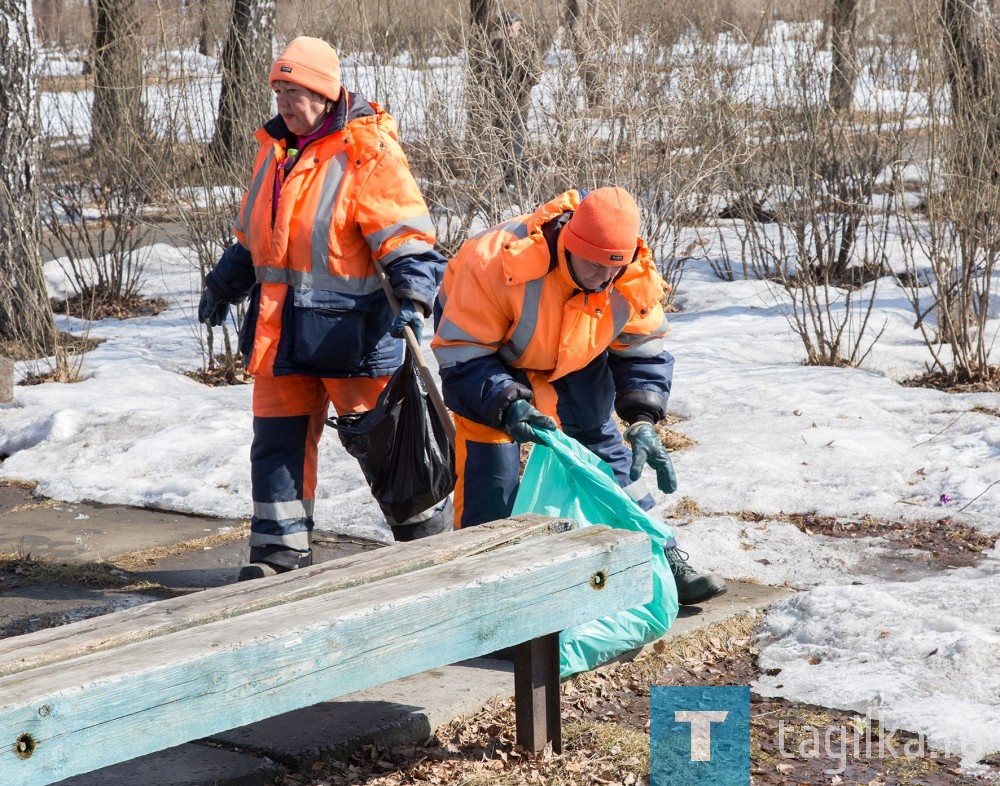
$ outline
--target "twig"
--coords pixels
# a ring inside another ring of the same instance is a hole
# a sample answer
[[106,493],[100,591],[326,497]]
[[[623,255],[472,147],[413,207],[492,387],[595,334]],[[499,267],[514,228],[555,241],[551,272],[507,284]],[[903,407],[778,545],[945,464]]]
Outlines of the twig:
[[967,410],[962,412],[951,422],[943,429],[922,442],[917,443],[912,447],[917,447],[931,441],[945,432],[953,426],[962,417],[970,410]]
[[983,492],[982,492],[972,499],[956,512],[960,513],[966,509],[970,505],[984,495],[994,486],[1000,483],[1000,480],[995,481],[985,488]]

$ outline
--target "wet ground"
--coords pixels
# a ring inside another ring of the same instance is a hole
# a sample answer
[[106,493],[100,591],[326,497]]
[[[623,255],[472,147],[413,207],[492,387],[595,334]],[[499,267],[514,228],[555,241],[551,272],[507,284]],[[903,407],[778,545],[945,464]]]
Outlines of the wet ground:
[[[70,503],[34,498],[29,486],[0,483],[0,637],[12,636],[96,616],[165,597],[235,582],[248,553],[248,523],[244,520],[223,519],[84,502]],[[375,543],[318,531],[314,536],[315,557],[322,561],[381,546]]]

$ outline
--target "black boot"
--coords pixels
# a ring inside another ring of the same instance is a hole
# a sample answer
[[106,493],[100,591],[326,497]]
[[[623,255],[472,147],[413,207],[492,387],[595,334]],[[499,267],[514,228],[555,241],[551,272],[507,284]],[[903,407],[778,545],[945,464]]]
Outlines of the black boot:
[[676,583],[679,605],[695,605],[724,594],[727,590],[724,580],[720,577],[712,573],[699,573],[687,562],[688,554],[675,547],[665,550],[665,555]]
[[313,565],[313,554],[311,550],[304,552],[280,546],[273,545],[262,547],[250,547],[250,564],[242,567],[238,575],[238,581],[245,581],[266,577]]

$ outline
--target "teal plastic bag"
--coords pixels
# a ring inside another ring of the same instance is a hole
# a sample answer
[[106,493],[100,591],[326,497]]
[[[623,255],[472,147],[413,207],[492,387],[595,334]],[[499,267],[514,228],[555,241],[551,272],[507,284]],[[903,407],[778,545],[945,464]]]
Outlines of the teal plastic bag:
[[560,636],[560,669],[562,677],[592,669],[623,653],[657,640],[666,633],[678,613],[676,586],[664,553],[664,544],[673,534],[668,525],[651,519],[619,486],[609,466],[581,444],[561,431],[535,430],[546,445],[534,445],[525,468],[513,510],[513,514],[534,513],[574,519],[583,526],[598,524],[647,533],[651,541],[653,573],[653,597],[648,604],[564,630]]

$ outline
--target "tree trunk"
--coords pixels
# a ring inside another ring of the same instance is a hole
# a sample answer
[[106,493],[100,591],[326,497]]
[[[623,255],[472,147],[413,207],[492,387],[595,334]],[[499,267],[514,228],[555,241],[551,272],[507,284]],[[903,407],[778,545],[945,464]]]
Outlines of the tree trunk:
[[996,103],[1000,98],[1000,45],[998,31],[991,21],[995,12],[993,0],[942,0],[942,21],[944,28],[944,49],[950,93],[953,129],[952,160],[956,173],[972,182],[994,183],[998,180],[997,155],[1000,140],[1000,116],[996,111]]
[[200,0],[199,5],[199,23],[198,50],[200,54],[206,57],[215,57],[216,43],[212,28],[211,19],[211,3],[207,0]]
[[230,180],[242,183],[249,174],[257,147],[252,133],[267,121],[271,113],[272,99],[267,77],[274,58],[273,45],[275,22],[275,0],[234,0],[227,38],[221,57],[223,74],[212,154]]
[[63,48],[67,48],[67,32],[64,26],[63,16],[65,11],[65,0],[40,0],[37,5],[37,21],[38,37],[43,45],[57,46]]
[[857,77],[856,29],[858,17],[859,0],[833,0],[830,23],[832,66],[829,84],[829,101],[832,109],[839,114],[849,113],[852,107],[854,90]]
[[95,152],[105,151],[113,156],[133,147],[132,141],[145,136],[143,116],[143,46],[137,0],[95,0],[95,16],[92,53],[94,78],[94,95],[91,115],[92,125],[91,146]]
[[[1000,95],[1000,34],[995,21],[995,0],[942,0],[941,15],[944,36],[944,54],[951,101],[951,125],[948,147],[950,175],[947,188],[949,212],[960,239],[960,251],[950,270],[938,272],[939,302],[937,316],[942,338],[952,343],[955,358],[969,358],[975,342],[983,343],[984,324],[977,322],[975,307],[977,281],[988,281],[997,257],[996,207],[1000,198],[1000,120],[996,108]],[[969,368],[965,372],[973,375],[984,370]]]
[[470,46],[470,63],[473,73],[478,78],[484,76],[489,66],[490,40],[491,34],[499,24],[500,10],[499,0],[470,0],[471,41]]
[[40,215],[36,181],[39,164],[39,136],[40,122],[33,62],[35,54],[32,7],[31,0],[0,0],[0,69],[7,75],[0,85],[4,111],[0,113],[0,264],[4,273],[0,278],[0,338],[17,343],[34,355],[50,355],[55,351],[56,331],[43,273],[40,250]]
[[600,85],[601,63],[601,56],[598,50],[598,0],[567,0],[565,8],[566,25],[569,31],[571,44],[577,64],[577,69],[583,83],[585,100],[588,108],[592,109],[598,106],[603,92]]

